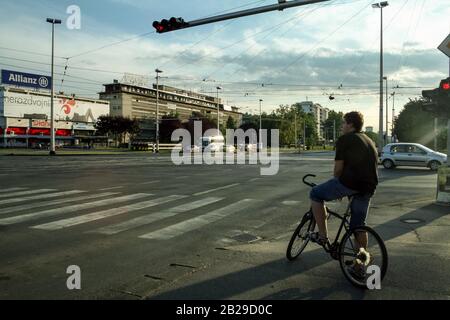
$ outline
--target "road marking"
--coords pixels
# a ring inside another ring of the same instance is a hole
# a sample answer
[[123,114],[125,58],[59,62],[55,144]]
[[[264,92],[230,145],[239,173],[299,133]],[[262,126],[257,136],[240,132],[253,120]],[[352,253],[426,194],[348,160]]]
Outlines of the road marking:
[[48,230],[57,230],[90,222],[106,218],[147,208],[188,197],[183,195],[172,195],[169,196],[141,202],[134,204],[116,208],[101,211],[76,217],[52,222],[31,227],[31,228],[35,229]]
[[32,190],[16,192],[12,193],[4,194],[0,194],[0,198],[5,198],[19,196],[34,194],[41,193],[56,191],[58,191],[54,189],[40,189],[36,190]]
[[115,195],[119,193],[107,192],[104,193],[96,194],[78,197],[72,198],[67,198],[59,200],[50,201],[44,202],[40,202],[23,205],[16,206],[4,208],[0,209],[0,214],[3,214],[15,212],[22,211],[30,209],[35,209],[35,208],[48,206],[57,205],[70,202],[81,201],[98,198]]
[[217,191],[234,187],[238,185],[240,185],[240,183],[234,183],[236,184],[232,184],[225,186],[213,189],[207,190],[208,191],[199,192],[192,195],[196,196],[203,195],[209,193],[216,191]]
[[32,200],[36,200],[50,198],[55,198],[57,197],[70,195],[82,193],[87,191],[75,190],[71,190],[73,191],[68,191],[55,193],[45,194],[27,197],[19,198],[15,198],[3,200],[0,200],[0,204],[7,204],[20,202]]
[[139,236],[139,238],[146,239],[155,239],[166,240],[183,234],[187,232],[195,230],[201,227],[224,218],[227,216],[242,210],[246,208],[252,204],[256,200],[250,199],[245,199],[235,203],[219,209],[213,211],[207,214],[196,217],[180,223],[175,224],[171,226],[152,232]]
[[155,181],[146,182],[140,183],[138,184],[144,185],[157,183],[161,182],[159,180],[155,180]]
[[287,201],[283,201],[282,204],[288,206],[297,206],[302,203],[300,202],[302,201],[289,200],[285,200]]
[[24,188],[16,187],[17,188],[12,188],[0,190],[0,193],[10,192],[14,191],[25,190],[28,188]]
[[261,179],[262,178],[252,178],[254,179],[250,179],[249,182],[253,182]]
[[115,234],[151,223],[160,220],[180,214],[186,212],[197,209],[204,206],[217,202],[225,198],[211,197],[204,199],[185,204],[172,208],[153,214],[147,215],[140,217],[121,223],[97,229],[89,232],[90,233],[97,233],[110,235]]
[[104,191],[117,189],[124,188],[124,186],[115,186],[117,187],[113,187],[98,189],[100,191]]
[[102,200],[86,203],[57,208],[34,213],[0,219],[0,225],[9,225],[22,222],[33,220],[44,217],[59,215],[70,213],[86,209],[102,206],[123,202],[137,199],[152,195],[153,194],[137,193],[139,194],[134,194],[120,197]]

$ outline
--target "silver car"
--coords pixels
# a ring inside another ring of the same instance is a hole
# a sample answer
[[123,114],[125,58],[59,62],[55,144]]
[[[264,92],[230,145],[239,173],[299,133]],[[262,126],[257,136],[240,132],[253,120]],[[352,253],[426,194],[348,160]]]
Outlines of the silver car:
[[391,169],[397,166],[413,166],[428,167],[432,170],[437,170],[439,166],[447,162],[447,155],[430,149],[420,144],[412,143],[393,143],[385,146],[382,151],[380,161],[386,169]]

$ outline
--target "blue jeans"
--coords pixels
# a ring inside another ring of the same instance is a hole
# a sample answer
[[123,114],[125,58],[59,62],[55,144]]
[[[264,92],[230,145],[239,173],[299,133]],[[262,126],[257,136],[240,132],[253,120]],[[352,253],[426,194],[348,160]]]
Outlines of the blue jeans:
[[366,225],[366,220],[372,194],[365,194],[345,187],[336,177],[322,184],[313,187],[310,193],[310,199],[316,202],[323,203],[326,201],[330,201],[342,198],[348,196],[354,196],[351,207],[351,213],[350,228],[352,228]]

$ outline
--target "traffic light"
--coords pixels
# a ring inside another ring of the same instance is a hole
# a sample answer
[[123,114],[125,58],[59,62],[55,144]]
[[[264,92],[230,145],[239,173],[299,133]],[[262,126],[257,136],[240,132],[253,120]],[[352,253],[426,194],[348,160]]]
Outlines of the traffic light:
[[422,96],[427,100],[422,107],[424,111],[432,113],[437,117],[450,118],[450,78],[442,79],[438,88],[431,90],[422,90]]
[[153,22],[153,26],[156,30],[157,33],[163,33],[188,27],[190,25],[184,21],[185,20],[180,17],[178,18],[174,17],[173,17],[168,20],[164,19],[160,21],[155,21]]

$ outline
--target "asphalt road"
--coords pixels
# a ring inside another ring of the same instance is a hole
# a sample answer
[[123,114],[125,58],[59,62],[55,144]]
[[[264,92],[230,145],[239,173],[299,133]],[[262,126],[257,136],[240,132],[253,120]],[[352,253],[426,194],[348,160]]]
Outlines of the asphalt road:
[[[302,275],[300,264],[293,268],[282,259],[290,234],[309,205],[308,196],[309,188],[301,183],[301,177],[308,173],[317,174],[316,183],[331,177],[333,161],[331,152],[305,155],[281,154],[279,172],[273,176],[260,176],[260,165],[174,165],[168,156],[145,155],[48,157],[20,157],[4,156],[0,158],[0,299],[136,299],[145,298],[166,299],[215,298],[281,299],[366,298],[347,286],[337,264],[328,264],[325,256],[317,251],[308,251],[310,259]],[[449,246],[442,246],[445,227],[433,229],[437,234],[424,236],[418,244],[410,239],[420,237],[416,229],[399,221],[410,213],[415,202],[432,200],[435,196],[436,174],[427,169],[401,169],[389,171],[380,168],[381,183],[372,203],[370,224],[381,227],[380,232],[387,242],[390,255],[404,257],[403,263],[416,266],[418,273],[426,272],[427,285],[415,287],[408,282],[410,278],[394,278],[388,295],[377,294],[371,298],[416,298],[421,296],[443,298],[450,297],[448,280],[442,281],[449,270]],[[289,268],[289,274],[299,276],[275,292],[272,283],[286,281],[282,275],[270,275],[264,280],[254,278],[249,270],[269,263],[266,249],[271,247],[276,257],[273,268]],[[67,270],[72,264],[81,268],[81,290],[67,290]],[[440,257],[430,264],[426,262],[414,264],[415,252],[420,256]],[[216,287],[224,281],[235,281],[243,286],[239,289]],[[407,243],[414,252],[404,252],[399,243]],[[447,217],[440,213],[432,221]],[[210,287],[195,286],[199,282]],[[226,274],[234,274],[231,280]]]

